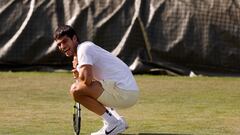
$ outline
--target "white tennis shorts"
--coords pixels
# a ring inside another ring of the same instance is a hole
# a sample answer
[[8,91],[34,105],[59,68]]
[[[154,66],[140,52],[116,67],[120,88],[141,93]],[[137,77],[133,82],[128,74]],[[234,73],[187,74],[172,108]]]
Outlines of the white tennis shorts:
[[133,90],[126,90],[119,88],[116,86],[116,82],[109,80],[100,80],[102,81],[98,81],[101,83],[104,90],[102,94],[99,96],[97,100],[105,106],[109,107],[118,108],[127,108],[133,106],[137,102],[139,94],[139,91]]

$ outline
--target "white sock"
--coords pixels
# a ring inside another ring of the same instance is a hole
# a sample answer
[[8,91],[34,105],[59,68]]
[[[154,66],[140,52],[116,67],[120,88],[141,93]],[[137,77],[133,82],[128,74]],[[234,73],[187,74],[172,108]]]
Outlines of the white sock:
[[108,111],[109,110],[118,120],[122,117],[116,112],[116,110],[110,107],[106,107]]
[[112,113],[107,110],[106,111],[101,117],[107,122],[107,123],[112,124],[117,122],[118,120]]

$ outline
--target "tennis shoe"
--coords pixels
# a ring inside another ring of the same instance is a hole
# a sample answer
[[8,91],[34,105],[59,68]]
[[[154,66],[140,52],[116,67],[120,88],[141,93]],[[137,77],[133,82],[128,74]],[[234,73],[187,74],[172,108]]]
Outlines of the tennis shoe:
[[124,118],[122,117],[114,124],[109,125],[111,124],[109,124],[105,121],[103,121],[104,124],[103,127],[98,131],[90,134],[93,135],[118,135],[116,134],[121,133],[125,131],[128,127],[128,126]]
[[104,120],[103,121],[103,127],[98,131],[90,134],[93,135],[105,135],[105,130],[107,126],[108,123]]

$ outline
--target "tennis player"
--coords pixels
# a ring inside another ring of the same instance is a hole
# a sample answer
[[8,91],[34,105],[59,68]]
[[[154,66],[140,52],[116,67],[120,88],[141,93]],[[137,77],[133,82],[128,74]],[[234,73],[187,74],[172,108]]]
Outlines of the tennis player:
[[62,25],[57,28],[54,34],[54,39],[59,49],[68,57],[73,57],[73,65],[74,69],[72,71],[74,76],[77,81],[71,85],[70,89],[70,93],[75,101],[78,102],[89,110],[95,113],[100,116],[103,120],[103,127],[98,131],[94,133],[91,133],[91,135],[116,135],[125,131],[128,126],[126,122],[123,117],[118,114],[115,109],[118,108],[128,108],[132,106],[137,102],[139,94],[139,89],[133,76],[130,70],[126,64],[118,58],[102,48],[89,41],[79,43],[79,39],[76,33],[72,27],[67,25]]

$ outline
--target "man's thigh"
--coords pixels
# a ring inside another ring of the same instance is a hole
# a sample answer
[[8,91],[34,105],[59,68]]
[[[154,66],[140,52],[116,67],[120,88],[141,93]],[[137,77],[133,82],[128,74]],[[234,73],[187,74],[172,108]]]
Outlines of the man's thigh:
[[84,82],[79,82],[77,83],[78,87],[77,89],[78,89],[80,95],[84,95],[89,96],[95,99],[96,99],[103,93],[103,89],[101,83],[97,81],[93,81],[89,86],[83,83]]

